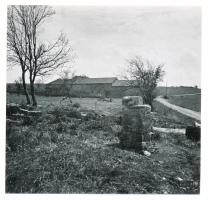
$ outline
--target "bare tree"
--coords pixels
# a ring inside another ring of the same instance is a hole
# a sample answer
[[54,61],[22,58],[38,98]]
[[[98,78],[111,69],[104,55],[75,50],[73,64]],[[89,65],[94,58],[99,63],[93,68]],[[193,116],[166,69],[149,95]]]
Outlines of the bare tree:
[[7,59],[9,63],[13,66],[14,65],[20,65],[22,74],[21,75],[22,80],[22,84],[27,103],[28,104],[30,104],[30,100],[26,85],[25,76],[26,72],[28,69],[28,67],[26,63],[27,62],[28,46],[26,38],[26,35],[23,28],[19,23],[19,22],[18,18],[14,15],[14,13],[13,9],[9,8],[8,11],[7,33]]
[[63,33],[61,33],[57,40],[52,44],[48,44],[44,43],[39,40],[39,30],[44,21],[48,18],[55,14],[55,12],[51,7],[47,6],[12,6],[11,8],[13,15],[17,20],[17,26],[20,26],[23,31],[25,42],[24,42],[26,47],[24,49],[25,55],[25,64],[29,72],[30,87],[32,100],[33,102],[33,106],[37,106],[37,102],[35,96],[35,91],[34,84],[37,76],[42,76],[49,75],[52,71],[56,70],[61,67],[65,64],[70,61],[69,54],[71,49],[69,46],[69,41]]
[[164,75],[163,66],[162,64],[156,66],[147,61],[142,60],[142,58],[138,57],[136,57],[133,59],[128,60],[128,67],[127,72],[129,76],[130,79],[129,84],[134,87],[137,87],[143,98],[145,104],[146,103],[152,106],[152,102],[154,98],[154,94],[153,93],[159,82],[162,81],[163,75]]

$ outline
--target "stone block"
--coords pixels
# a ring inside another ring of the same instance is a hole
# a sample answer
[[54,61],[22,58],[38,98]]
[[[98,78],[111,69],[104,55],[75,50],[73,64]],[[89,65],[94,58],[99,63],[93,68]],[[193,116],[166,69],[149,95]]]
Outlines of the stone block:
[[195,141],[199,141],[201,136],[201,128],[199,127],[194,127],[188,126],[186,129],[186,136],[187,138],[192,140]]
[[143,103],[143,98],[140,96],[126,96],[124,97],[123,97],[122,101],[122,105],[126,107],[131,107],[137,105],[142,105]]
[[122,129],[118,136],[120,141],[121,146],[128,148],[133,148],[137,150],[142,151],[142,142],[144,135],[151,131],[152,126],[151,107],[148,105],[133,105],[135,106],[128,107],[124,107],[123,111],[122,124]]

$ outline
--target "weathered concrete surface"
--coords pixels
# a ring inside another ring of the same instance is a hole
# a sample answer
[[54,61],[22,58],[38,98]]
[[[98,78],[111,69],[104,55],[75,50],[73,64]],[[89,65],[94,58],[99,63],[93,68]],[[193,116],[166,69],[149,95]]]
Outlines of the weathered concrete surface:
[[134,105],[132,106],[124,106],[123,109],[122,125],[122,129],[118,136],[120,141],[121,146],[125,148],[130,148],[134,149],[138,151],[142,151],[142,144],[143,138],[147,133],[151,131],[152,124],[151,111],[151,107],[148,105]]
[[152,130],[155,132],[170,133],[172,133],[185,134],[186,130],[185,128],[179,129],[180,128],[173,129],[175,128],[164,128],[156,127],[152,127]]
[[126,96],[124,97],[123,97],[122,101],[122,105],[128,107],[130,107],[136,105],[142,105],[143,103],[143,98],[140,96]]

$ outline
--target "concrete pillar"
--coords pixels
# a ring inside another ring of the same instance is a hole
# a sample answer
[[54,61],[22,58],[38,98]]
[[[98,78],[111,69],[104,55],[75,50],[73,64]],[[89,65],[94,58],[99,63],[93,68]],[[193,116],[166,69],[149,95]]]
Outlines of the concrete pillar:
[[135,105],[142,105],[143,103],[143,98],[140,96],[126,96],[124,97],[123,97],[122,101],[122,105],[126,107],[131,107]]
[[127,148],[134,149],[137,151],[142,151],[142,144],[143,136],[149,132],[151,131],[152,122],[151,113],[151,106],[147,105],[138,105],[129,104],[131,105],[124,104],[123,108],[122,125],[122,130],[118,136],[120,141],[120,145],[124,148]]

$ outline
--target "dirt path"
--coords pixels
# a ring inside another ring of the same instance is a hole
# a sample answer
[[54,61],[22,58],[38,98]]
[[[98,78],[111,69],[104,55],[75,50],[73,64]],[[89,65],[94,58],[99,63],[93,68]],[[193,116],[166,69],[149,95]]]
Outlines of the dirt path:
[[178,111],[178,112],[183,114],[196,120],[201,121],[201,114],[202,113],[198,112],[188,109],[185,108],[169,103],[166,99],[159,97],[155,99],[157,100],[155,101],[157,101],[170,108],[174,110]]

